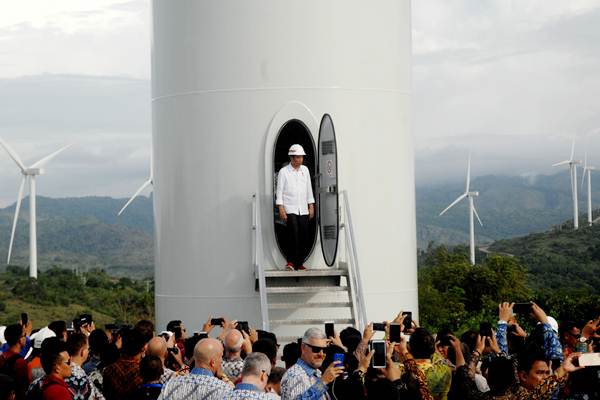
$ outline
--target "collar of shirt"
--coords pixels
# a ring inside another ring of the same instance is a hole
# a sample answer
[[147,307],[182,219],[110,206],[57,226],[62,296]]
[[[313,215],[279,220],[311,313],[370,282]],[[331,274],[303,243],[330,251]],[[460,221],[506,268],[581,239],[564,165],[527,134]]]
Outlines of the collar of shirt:
[[291,163],[289,163],[288,166],[289,171],[298,173],[302,172],[302,170],[303,164],[302,164],[296,169],[293,167]]
[[147,384],[143,384],[140,386],[147,388],[162,388],[163,386],[162,384],[158,383],[145,383]]
[[240,383],[236,385],[235,390],[242,390],[255,391],[259,391],[260,393],[260,389],[254,385],[253,384],[245,383]]
[[201,375],[214,377],[214,374],[210,371],[204,368],[193,368],[190,373],[196,375]]
[[306,372],[308,376],[313,376],[320,377],[320,371],[317,369],[313,368],[301,359],[298,359],[296,364],[300,367]]
[[53,382],[60,385],[64,387],[68,387],[68,386],[64,379],[62,379],[54,375],[47,375],[43,378],[43,382],[45,386],[46,385],[50,382]]

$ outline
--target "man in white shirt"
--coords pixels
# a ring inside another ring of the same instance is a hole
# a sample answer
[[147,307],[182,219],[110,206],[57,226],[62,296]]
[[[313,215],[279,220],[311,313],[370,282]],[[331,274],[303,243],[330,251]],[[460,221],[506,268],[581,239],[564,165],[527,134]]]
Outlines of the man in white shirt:
[[290,163],[279,171],[277,180],[276,201],[280,217],[286,224],[289,237],[290,247],[286,255],[287,261],[286,270],[306,270],[303,264],[304,258],[304,253],[307,247],[309,219],[314,218],[314,207],[315,201],[313,195],[310,173],[307,167],[303,165],[305,153],[303,147],[297,143],[289,148]]

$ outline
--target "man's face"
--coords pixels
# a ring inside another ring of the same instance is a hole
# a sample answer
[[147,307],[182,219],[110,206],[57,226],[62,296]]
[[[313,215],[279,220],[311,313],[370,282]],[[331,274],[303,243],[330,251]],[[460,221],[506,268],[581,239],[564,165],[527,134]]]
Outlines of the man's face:
[[530,390],[532,390],[538,385],[546,378],[550,375],[550,369],[548,363],[542,360],[538,360],[533,364],[531,369],[527,372],[521,371],[519,372],[519,376],[521,383],[521,385]]
[[297,168],[303,164],[304,156],[298,155],[296,155],[291,157],[291,163],[294,168]]
[[61,361],[57,368],[58,372],[59,375],[63,378],[67,378],[71,376],[70,358],[68,352],[64,351],[60,353],[61,359]]
[[574,348],[576,345],[581,335],[580,329],[574,326],[571,330],[565,333],[565,341],[568,347]]
[[316,369],[320,368],[325,358],[325,350],[328,345],[327,339],[311,339],[306,343],[302,342],[302,352],[301,356],[302,360],[312,367]]

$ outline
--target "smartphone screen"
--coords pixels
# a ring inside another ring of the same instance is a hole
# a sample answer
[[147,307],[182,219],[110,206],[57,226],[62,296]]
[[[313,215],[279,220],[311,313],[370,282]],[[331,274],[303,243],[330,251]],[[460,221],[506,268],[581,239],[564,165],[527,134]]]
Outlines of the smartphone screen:
[[579,366],[583,367],[596,366],[600,366],[600,353],[583,353],[579,356],[578,360]]
[[390,324],[390,328],[389,337],[390,342],[399,343],[400,343],[401,339],[401,328],[400,324]]
[[26,326],[28,323],[28,314],[26,313],[21,313],[21,318],[22,326]]
[[333,357],[333,361],[336,362],[338,362],[338,366],[343,366],[344,364],[344,359],[345,357],[343,353],[335,353]]
[[216,326],[221,326],[223,324],[224,320],[223,318],[212,318],[211,321],[211,325]]
[[403,316],[405,316],[404,320],[403,321],[404,331],[407,331],[412,328],[412,312],[408,311],[410,312],[403,312]]
[[237,324],[237,328],[241,333],[241,331],[245,332],[249,334],[249,325],[247,321],[238,321]]
[[513,307],[513,313],[523,315],[529,314],[531,312],[532,304],[533,303],[527,302],[525,303],[515,303]]
[[385,327],[385,323],[373,323],[373,330],[376,331],[385,331],[386,325]]
[[374,352],[371,362],[373,368],[386,368],[386,344],[384,340],[375,340],[371,342],[371,348]]
[[492,337],[492,325],[488,322],[483,322],[480,324],[480,328],[479,332],[480,336]]
[[334,329],[334,323],[328,322],[329,323],[325,323],[325,334],[327,338],[333,337],[335,336]]

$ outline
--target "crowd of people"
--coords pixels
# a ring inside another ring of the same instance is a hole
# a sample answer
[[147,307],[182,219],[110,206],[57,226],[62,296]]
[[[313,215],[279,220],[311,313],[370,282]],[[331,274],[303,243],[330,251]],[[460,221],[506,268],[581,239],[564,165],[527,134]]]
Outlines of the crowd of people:
[[[2,343],[0,358],[0,399],[88,399],[92,400],[143,399],[179,400],[188,399],[436,399],[600,399],[600,368],[591,357],[582,355],[600,351],[600,317],[581,324],[564,320],[560,324],[532,302],[527,313],[536,323],[529,333],[520,325],[511,303],[501,303],[499,307],[498,323],[458,335],[446,329],[433,334],[413,321],[406,325],[403,312],[388,322],[368,325],[362,333],[350,326],[327,337],[320,327],[309,328],[297,341],[287,344],[280,350],[276,334],[251,328],[244,324],[222,318],[209,318],[200,331],[188,336],[184,322],[173,320],[158,335],[152,321],[142,320],[134,326],[108,325],[103,329],[97,329],[91,315],[85,314],[73,321],[73,328],[68,330],[66,321],[56,321],[34,332],[31,321],[26,320],[0,328]],[[374,346],[375,341],[383,345],[383,353]]]

